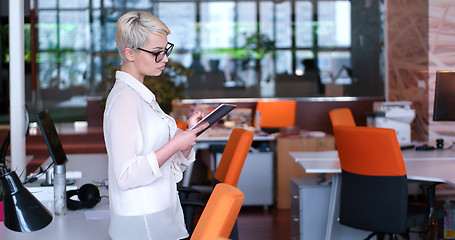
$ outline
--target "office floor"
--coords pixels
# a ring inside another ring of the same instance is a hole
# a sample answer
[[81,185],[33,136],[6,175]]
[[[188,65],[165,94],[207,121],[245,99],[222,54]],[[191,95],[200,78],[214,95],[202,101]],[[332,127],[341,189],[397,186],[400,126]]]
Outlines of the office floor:
[[[262,206],[243,206],[238,217],[239,239],[242,240],[290,240],[296,238],[292,238],[290,211],[289,209],[278,209],[274,206],[270,206],[266,211]],[[408,240],[438,240],[443,239],[443,222],[438,222],[438,224],[434,231],[423,235],[420,233],[424,230],[417,228],[411,230]],[[200,194],[190,195],[192,199],[203,201],[207,201],[209,196],[207,189],[198,184],[198,188],[201,192]],[[200,171],[204,172],[207,169],[204,169],[200,167],[195,169],[195,175],[201,176]],[[409,199],[414,202],[420,202],[423,200],[419,196]],[[205,182],[200,179],[195,179],[193,176],[192,182],[200,184]],[[405,240],[400,235],[398,240]],[[318,239],[310,239],[313,240],[320,240]],[[387,236],[385,239],[389,239]]]
[[255,240],[259,239],[264,240],[284,240],[291,239],[290,220],[290,210],[281,210],[274,208],[270,208],[267,210],[265,210],[261,207],[244,207],[243,206],[238,218],[239,236],[240,240]]
[[[239,240],[291,240],[291,231],[290,226],[291,222],[289,210],[283,210],[272,207],[265,211],[262,207],[244,207],[243,206],[238,218],[239,236]],[[419,233],[413,231],[419,231],[422,229],[412,229],[409,240],[438,240],[443,239],[442,231],[443,227],[440,222],[433,234],[428,233],[423,236]],[[398,240],[402,240],[406,239],[400,236]],[[388,240],[388,237],[384,238]]]
[[[239,236],[239,240],[291,240],[291,231],[290,226],[291,222],[289,210],[283,210],[272,208],[265,210],[261,207],[242,207],[241,213],[240,213],[238,218]],[[408,240],[443,240],[442,233],[443,226],[440,223],[439,225],[433,234],[428,233],[422,236],[417,232],[411,232]],[[399,240],[403,240],[406,238],[399,236]],[[419,231],[419,229],[412,229],[412,231]],[[385,239],[389,239],[387,236]]]

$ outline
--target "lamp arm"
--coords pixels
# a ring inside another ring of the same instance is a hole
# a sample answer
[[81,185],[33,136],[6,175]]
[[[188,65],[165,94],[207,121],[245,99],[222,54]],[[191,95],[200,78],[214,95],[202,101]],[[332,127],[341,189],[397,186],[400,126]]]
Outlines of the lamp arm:
[[4,167],[6,168],[6,155],[9,147],[10,141],[10,132],[9,130],[7,136],[3,142],[3,143],[0,150],[0,164]]

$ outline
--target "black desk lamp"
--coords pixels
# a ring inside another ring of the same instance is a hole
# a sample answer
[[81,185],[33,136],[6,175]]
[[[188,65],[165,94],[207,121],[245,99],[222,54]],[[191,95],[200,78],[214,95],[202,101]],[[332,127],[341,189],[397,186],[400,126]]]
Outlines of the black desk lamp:
[[18,177],[15,171],[8,171],[6,167],[5,159],[10,139],[10,132],[1,147],[1,160],[3,165],[0,170],[0,181],[4,197],[3,201],[4,203],[3,209],[4,219],[4,225],[11,230],[21,232],[30,232],[42,229],[48,225],[53,219],[52,215],[42,203],[24,187]]

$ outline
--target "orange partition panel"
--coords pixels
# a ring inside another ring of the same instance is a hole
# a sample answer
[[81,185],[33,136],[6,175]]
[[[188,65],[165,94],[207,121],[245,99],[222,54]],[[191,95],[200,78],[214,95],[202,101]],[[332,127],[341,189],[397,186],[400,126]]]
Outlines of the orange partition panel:
[[292,100],[280,100],[276,101],[259,101],[256,107],[256,111],[260,111],[261,121],[261,127],[268,128],[281,128],[293,126],[295,125],[296,107],[296,101]]

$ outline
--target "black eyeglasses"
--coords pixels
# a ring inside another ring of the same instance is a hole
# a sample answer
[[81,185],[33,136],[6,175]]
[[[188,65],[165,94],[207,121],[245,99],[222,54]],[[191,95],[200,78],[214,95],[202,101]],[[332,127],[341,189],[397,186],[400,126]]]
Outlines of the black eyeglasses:
[[164,58],[165,54],[168,58],[171,53],[173,49],[174,45],[173,43],[168,42],[167,45],[164,50],[160,51],[153,52],[139,47],[137,49],[151,54],[155,56],[155,62],[157,63],[161,61]]

